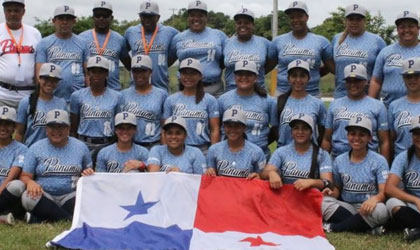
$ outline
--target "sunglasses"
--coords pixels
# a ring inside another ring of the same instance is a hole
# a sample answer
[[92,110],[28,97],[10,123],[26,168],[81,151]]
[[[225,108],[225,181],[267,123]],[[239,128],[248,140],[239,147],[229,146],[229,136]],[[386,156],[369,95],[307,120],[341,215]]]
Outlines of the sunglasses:
[[93,16],[96,18],[102,18],[100,17],[104,18],[108,18],[112,15],[111,14],[105,13],[95,13]]

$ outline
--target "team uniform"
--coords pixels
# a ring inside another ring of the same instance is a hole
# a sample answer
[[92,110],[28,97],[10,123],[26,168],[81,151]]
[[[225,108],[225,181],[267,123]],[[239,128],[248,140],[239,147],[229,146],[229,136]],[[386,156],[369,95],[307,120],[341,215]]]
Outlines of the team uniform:
[[319,70],[321,66],[321,61],[325,61],[333,57],[331,44],[326,38],[309,32],[304,39],[296,39],[291,32],[288,33],[284,34],[277,37],[273,40],[270,46],[270,53],[274,53],[278,58],[277,91],[280,93],[285,93],[290,89],[290,85],[288,81],[288,76],[287,69],[289,63],[297,59],[305,60],[309,63],[310,69],[310,78],[306,89],[308,93],[314,96],[319,96],[319,90],[320,74]]
[[[151,47],[149,56],[151,57],[153,64],[153,70],[151,78],[151,84],[164,90],[169,91],[169,79],[168,64],[169,58],[176,58],[175,51],[170,48],[172,39],[175,35],[179,33],[177,30],[171,27],[162,25],[163,24],[157,24],[158,30],[157,34]],[[128,28],[124,36],[131,51],[132,56],[139,54],[145,54],[144,45],[142,41],[141,28],[141,24]],[[153,33],[145,33],[146,41],[150,42]]]
[[[35,49],[41,39],[41,35],[39,31],[33,27],[23,24],[23,40],[19,55],[18,56],[17,48],[14,44],[6,28],[6,23],[0,23],[0,42],[1,46],[0,51],[1,54],[0,59],[0,106],[4,105],[17,108],[19,101],[24,97],[29,95],[35,89],[34,82],[35,56]],[[18,30],[10,30],[18,44],[21,36],[22,28]],[[10,86],[19,88],[24,87],[28,87],[27,90],[8,89],[4,83]],[[19,56],[20,54],[21,62],[19,67],[19,65]]]
[[389,130],[387,112],[383,103],[377,100],[367,96],[360,100],[351,100],[346,96],[333,101],[328,109],[325,128],[333,130],[332,139],[332,156],[335,157],[351,149],[348,143],[346,127],[349,121],[352,117],[363,116],[368,117],[372,123],[372,139],[369,143],[369,150],[378,151],[378,131],[384,131]]
[[246,140],[244,146],[240,151],[236,152],[232,152],[229,147],[227,139],[212,145],[209,149],[207,156],[207,164],[208,168],[214,168],[219,176],[224,176],[246,178],[249,174],[254,173],[259,173],[265,166],[266,160],[264,152],[256,145]]
[[12,167],[16,167],[23,168],[24,161],[26,153],[28,149],[25,145],[21,143],[14,140],[9,144],[6,147],[0,148],[0,186],[7,177],[11,168]]
[[412,136],[410,132],[409,132],[411,124],[412,117],[420,115],[420,103],[413,103],[408,100],[406,96],[404,96],[392,102],[389,107],[388,112],[388,118],[390,129],[395,132],[396,136],[394,143],[394,151],[396,156],[403,151],[408,149],[412,142]]
[[267,59],[275,59],[276,55],[270,52],[270,42],[265,38],[258,36],[253,35],[249,41],[243,42],[239,41],[236,35],[224,41],[223,50],[224,64],[226,68],[224,75],[225,76],[226,92],[236,88],[235,78],[234,75],[235,63],[243,60],[254,61],[257,65],[258,73],[257,82],[261,87],[265,88],[265,72],[264,68]]
[[133,144],[131,149],[126,152],[121,152],[118,148],[116,143],[108,146],[104,148],[99,151],[96,163],[96,172],[120,173],[123,171],[125,163],[130,160],[136,160],[144,162],[147,162],[148,156],[149,153],[147,149],[139,145]]
[[206,93],[201,101],[197,105],[195,102],[196,96],[185,96],[182,92],[178,92],[168,97],[164,104],[164,108],[163,119],[167,119],[171,116],[178,116],[184,118],[187,123],[187,137],[185,143],[191,146],[199,147],[204,145],[208,146],[210,143],[210,136],[209,125],[210,119],[219,117],[220,115],[217,99],[211,95]]
[[42,39],[38,45],[36,53],[36,63],[43,63],[50,62],[59,65],[62,69],[61,75],[62,79],[59,83],[55,91],[54,95],[63,98],[68,102],[70,101],[70,97],[73,92],[84,87],[85,87],[85,82],[83,65],[86,62],[89,55],[89,51],[85,41],[74,33],[69,39],[60,39],[54,34]]
[[[340,200],[328,196],[324,196],[322,207],[322,212],[324,220],[328,220],[336,211],[340,206],[344,208],[354,215],[357,214],[363,202],[364,202],[374,195],[378,194],[378,184],[385,184],[388,174],[388,164],[385,158],[377,153],[370,150],[368,150],[365,159],[359,163],[351,163],[349,151],[338,156],[334,161],[333,168],[334,181],[341,189]],[[373,212],[369,215],[361,215],[364,221],[372,228],[385,224],[389,217],[389,216],[384,203],[378,202]]]
[[332,41],[334,61],[335,63],[335,83],[334,98],[337,99],[347,95],[347,90],[345,86],[344,73],[344,68],[352,63],[361,64],[366,67],[368,75],[368,82],[372,73],[376,58],[379,53],[386,45],[383,39],[378,35],[365,31],[362,35],[355,37],[348,35],[340,45],[338,43],[342,35],[342,33],[335,35]]
[[[296,180],[301,179],[308,179],[310,174],[310,170],[312,159],[312,155],[313,147],[311,146],[309,150],[302,155],[296,151],[294,143],[291,143],[287,145],[279,148],[274,152],[267,164],[275,166],[278,172],[281,177],[284,184],[293,184]],[[317,158],[318,162],[319,170],[318,174],[331,173],[332,171],[332,163],[328,153],[324,150],[320,148]]]
[[59,98],[54,96],[53,99],[46,101],[39,98],[38,99],[35,114],[29,117],[29,97],[25,97],[20,101],[17,114],[17,123],[24,125],[25,129],[24,143],[29,147],[30,146],[41,139],[46,138],[46,128],[45,130],[46,122],[46,115],[48,111],[55,109],[67,110],[67,103],[63,98]]
[[313,138],[316,143],[318,136],[318,130],[317,125],[325,126],[325,120],[327,111],[323,102],[319,99],[308,94],[303,98],[299,99],[289,96],[287,100],[284,108],[280,115],[280,119],[278,131],[279,131],[278,147],[286,145],[293,141],[291,134],[291,127],[288,125],[294,115],[302,113],[312,116],[315,126],[313,133]]
[[196,174],[202,174],[206,166],[206,161],[204,156],[201,151],[197,148],[191,146],[185,145],[184,150],[182,154],[178,156],[174,155],[168,150],[167,145],[157,145],[152,148],[149,153],[148,162],[147,160],[148,165],[154,164],[160,166],[160,171],[165,171],[170,169],[175,166],[179,168],[180,172]]
[[221,81],[222,68],[220,64],[223,56],[223,45],[227,37],[222,31],[208,27],[207,27],[200,33],[193,32],[188,29],[176,35],[171,42],[171,49],[176,51],[177,58],[181,61],[187,58],[194,58],[200,61],[201,67],[204,69],[202,73],[204,85],[207,86],[215,84]]
[[240,96],[236,90],[232,90],[219,97],[218,102],[219,104],[220,114],[222,114],[228,109],[235,107],[245,111],[247,120],[246,123],[246,131],[247,139],[261,148],[267,156],[269,155],[268,142],[268,136],[270,129],[269,125],[274,127],[278,125],[277,112],[276,104],[273,98],[268,96],[264,98],[256,94],[249,96]]
[[405,95],[406,93],[406,88],[402,77],[401,76],[401,69],[403,60],[409,58],[418,57],[420,54],[420,43],[414,47],[407,48],[402,46],[397,42],[390,45],[381,50],[376,60],[372,76],[381,80],[382,80],[382,85],[381,92],[384,99],[383,100],[384,104],[388,107],[391,102]]
[[[120,58],[128,58],[129,56],[125,39],[118,33],[114,31],[110,30],[110,35],[108,43],[102,54],[100,54],[96,46],[92,32],[95,30],[93,29],[82,32],[79,36],[84,39],[85,39],[88,44],[89,52],[89,56],[102,55],[110,61],[110,65],[107,86],[108,87],[115,90],[121,90],[121,85],[119,79],[119,66]],[[107,34],[96,33],[97,38],[100,46],[103,46],[106,39]]]
[[131,88],[121,91],[122,95],[120,109],[122,111],[126,111],[135,114],[137,118],[137,133],[135,134],[134,141],[138,144],[153,144],[159,142],[161,134],[161,121],[163,118],[163,108],[165,100],[168,96],[167,92],[154,86],[149,93],[143,95],[138,93],[134,87],[129,87]]

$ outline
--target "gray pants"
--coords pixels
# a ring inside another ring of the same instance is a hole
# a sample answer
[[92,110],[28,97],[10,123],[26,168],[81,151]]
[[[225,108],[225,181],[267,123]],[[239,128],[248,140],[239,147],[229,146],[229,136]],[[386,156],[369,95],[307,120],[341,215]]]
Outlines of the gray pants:
[[402,201],[396,198],[390,198],[386,203],[386,208],[387,208],[390,215],[392,216],[393,214],[393,209],[397,207],[403,207],[407,206],[413,209],[419,213],[420,213],[420,212],[416,205],[415,204]]
[[[45,192],[44,191],[43,196],[54,202],[59,206],[61,207],[69,200],[75,197],[76,193],[75,191],[64,195],[57,196],[51,195]],[[26,211],[31,212],[35,207],[38,203],[42,196],[34,199],[30,197],[27,193],[27,191],[25,191],[22,195],[22,205],[25,209]]]
[[[324,196],[321,209],[324,221],[328,221],[330,218],[340,206],[346,209],[354,215],[357,214],[362,204],[363,203],[349,203],[335,199],[334,197]],[[385,224],[389,220],[389,215],[386,207],[384,203],[380,202],[376,206],[372,213],[366,216],[365,215],[361,215],[367,224],[373,228],[377,226]]]
[[220,81],[214,84],[210,85],[204,87],[204,92],[213,95],[216,99],[224,93],[224,86],[222,81],[220,79]]
[[0,99],[0,106],[6,106],[11,107],[17,110],[19,103],[19,101],[17,101],[17,102],[5,99]]

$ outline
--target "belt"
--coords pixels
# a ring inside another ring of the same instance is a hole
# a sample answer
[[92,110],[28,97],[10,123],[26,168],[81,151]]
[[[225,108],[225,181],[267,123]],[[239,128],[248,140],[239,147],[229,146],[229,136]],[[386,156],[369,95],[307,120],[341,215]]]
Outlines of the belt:
[[114,141],[114,138],[112,137],[89,137],[81,135],[79,135],[78,138],[86,142],[94,144],[101,144],[110,143]]
[[16,91],[33,90],[35,90],[35,86],[16,86],[0,81],[0,86],[11,91],[13,90]]
[[146,147],[151,147],[155,145],[160,143],[160,141],[148,142],[137,142],[135,141],[134,143],[141,146]]
[[219,82],[215,81],[211,82],[206,82],[202,81],[203,85],[206,86],[214,85],[215,84]]

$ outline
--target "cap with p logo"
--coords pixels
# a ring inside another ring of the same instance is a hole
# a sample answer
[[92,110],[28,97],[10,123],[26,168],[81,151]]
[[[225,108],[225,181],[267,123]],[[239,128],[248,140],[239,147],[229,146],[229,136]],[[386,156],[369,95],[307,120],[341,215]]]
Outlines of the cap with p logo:
[[225,123],[226,122],[233,122],[240,123],[246,126],[246,113],[242,109],[234,107],[233,107],[229,109],[228,109],[223,113],[223,117],[222,121]]
[[367,80],[367,71],[365,66],[361,64],[349,64],[351,65],[347,65],[344,69],[344,79],[353,78],[359,79],[362,80]]
[[74,9],[69,6],[65,5],[61,6],[58,6],[54,11],[54,17],[65,15],[68,15],[76,18]]
[[49,77],[53,78],[62,79],[61,76],[61,67],[58,65],[51,63],[45,63],[41,65],[39,76],[42,77]]
[[47,125],[58,124],[70,126],[70,122],[68,113],[66,112],[68,111],[57,109],[53,109],[47,113],[46,119],[46,123]]
[[186,120],[183,117],[179,116],[172,116],[166,119],[164,124],[162,128],[165,130],[171,125],[176,125],[181,126],[186,132],[187,130]]
[[414,21],[418,24],[419,22],[419,18],[417,14],[415,12],[407,10],[405,10],[398,14],[398,15],[395,21],[395,23],[398,27],[400,21],[404,19],[410,19]]
[[140,4],[140,10],[139,14],[154,15],[159,15],[159,7],[157,3],[152,1],[145,1]]
[[203,2],[199,0],[195,0],[197,1],[193,1],[188,4],[188,9],[187,9],[188,11],[193,10],[200,10],[206,12],[207,12],[207,5]]
[[288,7],[285,11],[285,12],[288,16],[290,14],[292,10],[301,10],[305,12],[308,16],[308,9],[305,2],[300,1],[292,1],[294,2],[290,3]]
[[112,12],[113,10],[111,3],[110,3],[106,1],[97,1],[94,6],[93,9],[93,10],[98,9],[104,9],[108,10]]
[[253,61],[246,60],[242,60],[235,63],[235,67],[234,71],[235,73],[239,71],[248,71],[258,75],[258,71],[256,63]]
[[253,20],[255,19],[255,15],[252,11],[247,8],[241,8],[234,16],[234,20],[238,20],[236,19],[241,16],[245,16],[251,18]]
[[310,69],[309,64],[307,61],[299,59],[296,59],[288,64],[288,68],[287,72],[289,73],[289,71],[295,68],[301,68],[305,70],[309,73],[310,73]]
[[87,66],[88,70],[90,68],[96,67],[98,68],[102,68],[108,70],[109,70],[110,65],[109,64],[109,60],[106,58],[102,56],[96,55],[98,56],[93,56],[88,59]]
[[181,69],[189,68],[194,69],[196,70],[202,74],[201,63],[197,59],[193,58],[187,58],[183,60],[182,60],[179,67],[179,71],[183,70]]
[[357,116],[350,118],[348,125],[345,128],[348,132],[350,128],[355,127],[363,128],[369,131],[369,132],[372,136],[372,123],[370,119],[370,118],[364,115],[361,115]]
[[347,17],[351,15],[359,15],[365,17],[366,17],[367,12],[365,8],[362,6],[357,4],[353,4],[348,6],[347,6],[345,10],[345,16]]
[[9,121],[16,122],[17,114],[15,109],[11,107],[5,106],[1,106],[0,109],[0,120],[5,120]]
[[152,70],[152,62],[151,58],[147,55],[137,55],[132,57],[131,68],[133,69],[135,68],[148,69]]
[[420,57],[416,57],[414,58],[410,58],[403,60],[401,74],[403,75],[420,74]]
[[124,111],[119,113],[115,116],[115,126],[117,126],[123,124],[130,124],[136,126],[137,126],[137,119],[135,115],[133,113]]

